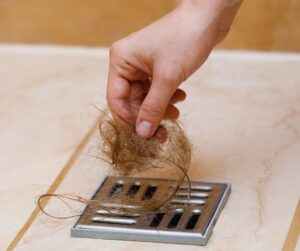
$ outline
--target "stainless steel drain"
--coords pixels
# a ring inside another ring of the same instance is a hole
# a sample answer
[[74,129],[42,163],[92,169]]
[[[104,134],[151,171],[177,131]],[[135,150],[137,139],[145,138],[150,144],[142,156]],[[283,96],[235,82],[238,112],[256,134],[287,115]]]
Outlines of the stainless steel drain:
[[[103,238],[106,239],[129,240],[159,242],[183,244],[205,245],[206,244],[218,217],[227,200],[230,193],[230,185],[226,183],[217,183],[198,181],[192,181],[190,194],[187,183],[182,184],[173,199],[169,203],[176,209],[169,211],[156,213],[148,217],[142,217],[137,214],[118,214],[112,213],[117,207],[132,208],[136,208],[141,204],[141,200],[154,200],[156,196],[169,194],[170,190],[170,186],[176,185],[175,181],[156,179],[110,176],[105,179],[100,187],[93,196],[93,199],[100,200],[105,207],[111,209],[109,211],[90,206],[87,206],[77,222],[71,230],[71,237]],[[128,199],[120,206],[118,198],[124,198],[125,195]]]

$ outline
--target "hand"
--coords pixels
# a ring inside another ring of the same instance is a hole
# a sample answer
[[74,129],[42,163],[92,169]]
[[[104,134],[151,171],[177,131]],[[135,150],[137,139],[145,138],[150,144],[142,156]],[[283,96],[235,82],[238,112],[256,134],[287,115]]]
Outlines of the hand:
[[108,80],[107,101],[117,123],[127,122],[135,124],[137,134],[143,138],[148,138],[157,132],[160,122],[163,118],[178,119],[179,111],[173,104],[184,100],[186,96],[185,92],[177,87],[202,65],[215,45],[224,39],[230,28],[232,22],[241,2],[237,0],[185,0],[172,12],[141,30],[128,36],[114,43],[110,49],[110,66]]

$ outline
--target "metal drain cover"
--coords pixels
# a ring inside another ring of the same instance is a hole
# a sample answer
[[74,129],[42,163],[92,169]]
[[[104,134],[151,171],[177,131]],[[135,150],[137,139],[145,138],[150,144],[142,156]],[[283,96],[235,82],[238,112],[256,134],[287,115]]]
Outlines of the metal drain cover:
[[[108,239],[144,241],[185,244],[202,245],[206,244],[218,217],[227,200],[230,193],[230,184],[198,181],[192,181],[191,185],[190,198],[188,198],[189,190],[187,183],[182,184],[174,197],[169,203],[176,208],[170,212],[160,212],[148,217],[143,217],[133,214],[127,215],[123,213],[118,215],[109,213],[101,208],[87,206],[77,222],[71,230],[71,237],[101,238]],[[160,179],[154,179],[131,177],[108,176],[103,182],[92,198],[100,201],[108,208],[115,209],[119,206],[130,208],[138,207],[142,200],[154,200],[156,196],[170,192],[170,186],[175,185],[175,181]],[[128,197],[126,204],[118,205],[118,198],[124,198],[124,196]]]

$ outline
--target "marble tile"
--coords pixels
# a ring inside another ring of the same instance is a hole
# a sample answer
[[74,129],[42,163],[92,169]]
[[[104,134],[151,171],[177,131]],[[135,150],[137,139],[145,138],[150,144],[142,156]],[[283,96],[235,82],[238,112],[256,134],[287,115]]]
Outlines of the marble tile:
[[0,185],[0,250],[4,250],[26,221],[35,207],[35,199],[38,194],[45,193],[70,157],[77,145],[94,123],[99,114],[92,108],[92,104],[105,103],[105,89],[107,65],[107,51],[100,49],[69,49],[56,47],[10,46],[0,45],[0,52],[0,152],[0,168],[1,172]]
[[[231,182],[233,190],[228,202],[219,219],[207,246],[203,247],[154,243],[148,243],[70,238],[70,229],[77,219],[57,220],[40,213],[18,244],[15,250],[94,250],[99,247],[103,250],[163,250],[182,251],[205,250],[218,251],[223,250],[238,251],[242,250],[257,251],[276,251],[282,249],[300,194],[300,171],[299,167],[300,157],[300,55],[241,52],[229,52],[215,51],[207,63],[188,80],[183,86],[188,95],[187,101],[180,106],[184,126],[194,146],[194,158],[189,174],[192,179],[199,179]],[[108,172],[108,166],[89,155],[91,149],[97,150],[99,137],[96,133],[58,188],[57,193],[73,193],[89,198]],[[54,200],[50,200],[45,209],[57,215],[68,212]],[[76,212],[83,210],[84,205],[72,205]]]

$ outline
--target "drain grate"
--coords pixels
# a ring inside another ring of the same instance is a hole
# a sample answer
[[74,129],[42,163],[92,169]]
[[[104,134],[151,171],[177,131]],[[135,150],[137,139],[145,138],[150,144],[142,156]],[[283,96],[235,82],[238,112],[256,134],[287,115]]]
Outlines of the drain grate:
[[[105,207],[111,209],[109,211],[98,208],[87,206],[83,213],[75,225],[71,230],[71,237],[102,238],[109,239],[159,242],[185,244],[204,245],[206,244],[218,217],[227,200],[230,193],[230,185],[226,183],[217,183],[197,181],[192,181],[190,193],[187,183],[183,183],[170,203],[174,210],[163,212],[159,212],[148,217],[142,217],[137,214],[123,214],[110,213],[117,208],[138,208],[142,200],[155,200],[155,196],[167,196],[173,190],[169,188],[175,185],[175,181],[156,179],[110,176],[105,179],[93,198],[102,202]],[[120,206],[120,198],[124,198],[125,195],[128,199]]]

